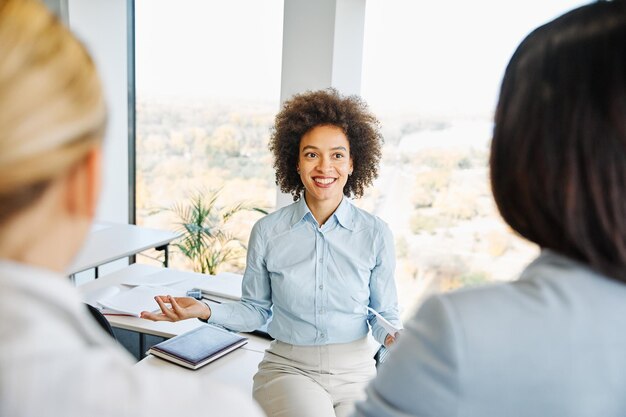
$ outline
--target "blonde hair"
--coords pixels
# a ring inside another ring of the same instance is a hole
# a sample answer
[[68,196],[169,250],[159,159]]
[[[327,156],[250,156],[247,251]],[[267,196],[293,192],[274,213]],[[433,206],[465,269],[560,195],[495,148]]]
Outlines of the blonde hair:
[[50,182],[78,164],[93,147],[99,144],[103,135],[106,119],[106,110],[99,78],[94,64],[85,48],[44,5],[35,0],[0,0],[0,223],[13,213],[30,204],[40,196]]

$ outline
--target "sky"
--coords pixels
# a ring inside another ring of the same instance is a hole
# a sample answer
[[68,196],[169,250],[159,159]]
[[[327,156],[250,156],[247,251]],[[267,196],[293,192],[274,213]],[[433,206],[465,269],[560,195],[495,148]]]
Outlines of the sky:
[[375,108],[379,107],[383,111],[477,114],[491,113],[494,107],[501,79],[507,63],[518,44],[534,28],[584,2],[568,0],[535,0],[513,1],[473,0],[469,1],[367,0],[362,83],[362,94]]
[[[585,2],[570,0],[535,0],[513,1],[475,0],[469,1],[367,0],[363,57],[362,94],[375,111],[407,113],[481,115],[490,114],[493,110],[501,78],[507,62],[516,47],[531,30],[564,12]],[[283,0],[136,0],[136,83],[139,96],[180,96],[198,98],[263,100],[278,103],[280,91]]]
[[283,0],[136,0],[136,84],[138,95],[170,95],[197,98],[209,97],[220,98],[246,98],[278,101],[280,92],[283,4]]

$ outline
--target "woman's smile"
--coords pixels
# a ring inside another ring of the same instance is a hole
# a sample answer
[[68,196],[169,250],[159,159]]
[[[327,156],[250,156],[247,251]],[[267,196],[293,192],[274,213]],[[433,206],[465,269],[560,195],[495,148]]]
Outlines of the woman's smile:
[[300,143],[300,153],[298,167],[301,179],[306,191],[307,204],[317,204],[322,203],[337,206],[343,197],[343,191],[352,170],[352,159],[350,155],[350,147],[348,139],[342,129],[336,126],[328,125],[321,125],[312,129],[303,136]]

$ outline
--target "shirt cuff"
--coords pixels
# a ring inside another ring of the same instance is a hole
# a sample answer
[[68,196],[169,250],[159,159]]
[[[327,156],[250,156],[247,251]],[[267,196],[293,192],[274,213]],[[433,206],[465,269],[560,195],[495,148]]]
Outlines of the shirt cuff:
[[[209,303],[204,300],[199,300],[202,302],[210,308],[211,312],[211,317],[213,313],[213,308]],[[199,320],[207,324],[209,319],[205,319],[198,317],[198,321]]]
[[229,308],[225,305],[208,301],[203,301],[208,305],[211,310],[211,315],[207,321],[209,323],[218,324],[222,325],[227,319],[229,314]]
[[387,331],[379,325],[375,325],[373,329],[372,330],[372,335],[377,342],[384,346],[384,342],[387,335]]
[[[385,328],[381,325],[377,323],[376,322],[372,328],[372,335],[377,342],[384,346],[384,343],[387,336],[389,334]],[[391,322],[393,325],[399,328],[398,331],[401,331],[403,327],[400,322]]]

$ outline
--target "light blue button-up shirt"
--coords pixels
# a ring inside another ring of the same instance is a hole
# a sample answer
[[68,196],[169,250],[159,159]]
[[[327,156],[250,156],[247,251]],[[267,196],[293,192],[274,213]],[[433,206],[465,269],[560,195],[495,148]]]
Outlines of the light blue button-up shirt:
[[271,317],[268,333],[277,340],[296,345],[319,345],[350,342],[366,336],[371,325],[374,338],[382,344],[387,334],[374,316],[368,313],[366,306],[371,307],[393,324],[400,328],[396,289],[394,280],[395,258],[393,237],[387,225],[380,219],[356,207],[345,197],[333,215],[320,227],[307,206],[303,197],[299,201],[266,216],[256,223],[251,233],[247,256],[247,266],[243,277],[241,302],[211,305],[212,313],[209,321],[237,331],[251,331],[260,327]]

